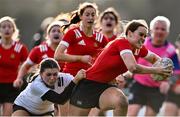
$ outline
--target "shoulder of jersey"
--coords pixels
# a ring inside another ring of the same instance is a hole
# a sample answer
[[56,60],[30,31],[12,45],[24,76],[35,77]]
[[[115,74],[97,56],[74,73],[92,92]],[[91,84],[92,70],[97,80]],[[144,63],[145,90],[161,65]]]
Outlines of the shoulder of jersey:
[[[93,34],[95,38],[95,40],[101,43],[103,39],[103,37],[104,37],[102,33],[95,31],[93,31]],[[75,28],[71,30],[75,31],[74,32],[76,36],[76,38],[81,38],[82,36],[81,32],[79,28]]]
[[168,45],[167,49],[167,52],[170,53],[175,53],[176,50],[174,45],[171,43],[169,41],[167,47]]
[[73,28],[72,30],[75,34],[76,38],[81,38],[82,36],[80,29],[76,27],[77,28]]
[[22,43],[18,42],[14,42],[15,46],[14,44],[14,51],[18,53],[20,53],[22,48],[24,45]]
[[95,38],[95,40],[101,43],[103,40],[104,35],[102,33],[95,31],[93,31]]
[[59,75],[59,77],[63,77],[64,78],[68,76],[72,76],[72,75],[68,73],[64,73],[60,72]]
[[44,52],[48,51],[48,46],[45,44],[40,44],[38,47],[40,51],[40,52]]
[[127,42],[129,41],[125,38],[123,37],[119,37],[114,40],[116,42]]

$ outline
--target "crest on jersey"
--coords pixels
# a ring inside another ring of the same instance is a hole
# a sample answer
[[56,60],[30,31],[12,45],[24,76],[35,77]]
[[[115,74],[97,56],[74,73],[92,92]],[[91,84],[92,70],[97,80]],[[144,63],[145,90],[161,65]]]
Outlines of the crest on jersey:
[[94,46],[94,47],[98,47],[98,45],[95,41]]
[[84,41],[85,40],[82,40],[78,42],[78,45],[86,45]]
[[14,53],[13,55],[12,53],[10,56],[11,59],[14,59],[15,57]]

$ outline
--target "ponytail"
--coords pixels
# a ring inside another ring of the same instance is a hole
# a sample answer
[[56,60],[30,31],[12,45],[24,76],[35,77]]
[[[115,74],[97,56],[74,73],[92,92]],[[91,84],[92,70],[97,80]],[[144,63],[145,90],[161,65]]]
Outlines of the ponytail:
[[36,79],[39,74],[39,70],[37,69],[36,69],[31,73],[30,73],[26,79],[26,82],[29,83],[30,83]]
[[76,24],[80,22],[81,21],[80,17],[78,13],[78,11],[74,11],[71,16],[70,22],[67,24],[62,26],[62,30],[65,31],[66,27],[67,28],[72,24]]

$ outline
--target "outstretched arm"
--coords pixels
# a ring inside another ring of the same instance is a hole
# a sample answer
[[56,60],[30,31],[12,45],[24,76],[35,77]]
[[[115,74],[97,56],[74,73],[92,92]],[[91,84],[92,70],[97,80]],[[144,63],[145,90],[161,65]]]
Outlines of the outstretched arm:
[[167,76],[170,76],[172,72],[172,70],[167,70],[166,68],[158,67],[150,67],[138,64],[135,59],[133,54],[131,52],[127,52],[122,54],[121,55],[121,56],[128,70],[133,73],[148,74],[159,74]]
[[54,91],[50,90],[44,94],[41,98],[43,99],[41,100],[48,100],[54,103],[63,104],[69,99],[71,95],[75,85],[81,80],[86,77],[86,75],[85,70],[81,69],[82,70],[79,70],[77,74],[74,78],[70,83],[61,94],[59,94]]
[[28,62],[24,62],[20,68],[18,74],[17,78],[16,79],[13,83],[13,86],[16,87],[21,87],[23,83],[23,77],[27,74],[29,69],[31,69],[29,68],[33,66],[32,65],[27,63]]
[[93,58],[89,55],[82,55],[84,56],[80,55],[72,55],[65,53],[66,48],[67,50],[67,45],[66,47],[64,43],[63,45],[63,40],[58,46],[55,52],[54,57],[57,61],[61,61],[72,62],[80,62],[87,63],[91,63],[92,59]]
[[44,94],[41,98],[42,100],[46,100],[50,101],[54,103],[63,104],[69,99],[72,93],[73,89],[75,85],[75,84],[72,80],[70,83],[61,94],[59,94],[54,91],[50,90]]
[[145,58],[146,60],[153,64],[157,61],[161,59],[161,57],[154,53],[150,51],[148,51],[148,53],[146,57]]

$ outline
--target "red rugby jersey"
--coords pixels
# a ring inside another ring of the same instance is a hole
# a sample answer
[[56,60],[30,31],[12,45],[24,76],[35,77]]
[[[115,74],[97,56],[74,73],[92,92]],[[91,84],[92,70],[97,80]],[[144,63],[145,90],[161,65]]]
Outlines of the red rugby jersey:
[[[70,29],[64,36],[62,41],[60,43],[68,47],[67,50],[67,54],[74,55],[89,55],[95,58],[98,54],[105,46],[108,42],[108,40],[103,36],[104,35],[98,32],[94,31],[93,32],[93,36],[91,37],[87,37],[82,30],[78,27],[76,28]],[[79,62],[66,62],[63,71],[67,73],[69,73],[73,75],[77,75],[75,74],[81,69],[86,69],[90,67],[90,65],[85,63]]]
[[[43,43],[38,46],[36,46],[31,50],[29,55],[27,61],[29,64],[39,64],[43,59],[48,58],[54,58],[54,55],[55,51],[50,48],[46,42]],[[58,62],[61,68],[62,71],[64,64],[64,63]]]
[[109,42],[114,40],[118,37],[115,35],[114,35],[110,38],[108,38],[108,40]]
[[106,83],[110,82],[111,81],[119,75],[126,72],[127,70],[127,68],[124,63],[120,55],[121,54],[127,51],[132,51],[136,59],[136,60],[140,57],[144,57],[148,54],[148,50],[143,46],[141,49],[137,50],[133,50],[132,46],[130,44],[127,39],[123,38],[121,39],[117,39],[109,43],[104,49],[98,57],[92,67],[89,68],[86,73],[87,79],[99,82]]
[[3,48],[1,44],[1,40],[0,42],[0,83],[14,83],[12,82],[16,79],[18,71],[18,68],[21,63],[25,61],[28,55],[28,50],[26,46],[19,42],[15,42],[14,40],[12,47],[11,45],[11,48],[7,49]]

